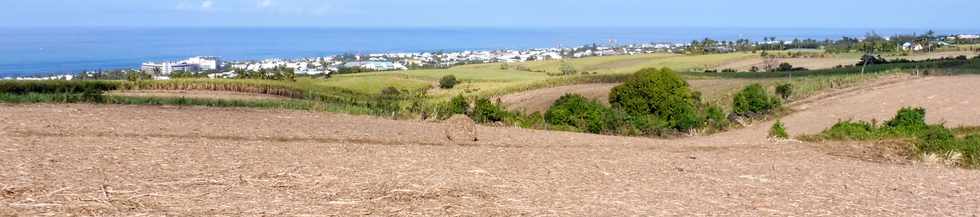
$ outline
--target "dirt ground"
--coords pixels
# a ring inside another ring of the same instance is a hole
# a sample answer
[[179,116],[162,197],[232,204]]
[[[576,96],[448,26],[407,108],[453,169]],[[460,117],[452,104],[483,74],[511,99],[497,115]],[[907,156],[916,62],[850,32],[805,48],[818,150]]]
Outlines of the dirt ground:
[[[769,122],[711,136],[670,139],[635,138],[478,126],[478,142],[453,142],[446,139],[444,124],[334,114],[268,110],[106,105],[0,105],[0,216],[83,215],[116,216],[354,216],[694,216],[698,215],[749,216],[976,216],[980,209],[980,171],[915,164],[878,163],[828,153],[818,144],[768,141],[765,137]],[[804,110],[783,119],[792,133],[814,132],[840,117],[889,117],[901,105],[924,105],[930,109],[929,120],[948,120],[950,124],[980,125],[975,87],[980,83],[979,76],[933,77],[876,86],[862,90],[830,95],[806,105]]]
[[980,76],[963,76],[929,77],[913,79],[902,82],[892,83],[888,82],[880,85],[832,94],[815,101],[802,103],[794,106],[796,113],[784,119],[788,127],[793,127],[790,134],[811,133],[819,132],[840,120],[876,120],[880,123],[892,118],[899,109],[910,106],[920,106],[927,109],[927,121],[931,123],[944,123],[948,127],[967,126],[974,126],[980,123],[980,94],[975,90],[980,84]]
[[[839,57],[829,57],[825,58],[777,58],[775,64],[784,63],[789,63],[795,67],[801,67],[809,69],[824,69],[833,68],[839,65],[844,66],[857,64],[860,60],[860,57],[849,58]],[[898,59],[900,58],[919,61],[919,60],[934,59],[964,55],[968,57],[978,56],[978,52],[968,51],[949,51],[947,52],[935,52],[920,54],[915,54],[908,56],[886,56],[887,59]],[[764,69],[765,63],[765,58],[759,57],[754,58],[742,59],[721,64],[715,68],[716,70],[733,69],[743,71],[747,71],[754,66]]]
[[117,91],[109,92],[108,95],[142,97],[154,97],[177,98],[181,97],[203,99],[217,99],[240,100],[268,100],[285,99],[285,97],[272,95],[247,93],[224,91],[209,91],[187,90],[128,90],[126,91]]

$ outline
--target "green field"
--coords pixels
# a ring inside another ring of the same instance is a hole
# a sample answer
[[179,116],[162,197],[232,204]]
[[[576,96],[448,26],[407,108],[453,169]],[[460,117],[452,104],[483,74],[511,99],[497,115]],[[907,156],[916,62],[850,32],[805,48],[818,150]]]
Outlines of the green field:
[[[343,88],[366,94],[377,94],[389,86],[407,90],[412,90],[435,86],[440,78],[447,75],[454,75],[463,82],[460,86],[451,90],[443,90],[433,89],[429,94],[439,97],[452,96],[458,94],[497,95],[515,91],[572,83],[576,83],[605,78],[589,78],[594,77],[627,75],[644,68],[657,67],[668,67],[678,71],[708,68],[727,62],[757,56],[754,54],[742,53],[695,56],[668,54],[650,54],[644,55],[596,57],[565,60],[581,72],[591,72],[587,75],[554,76],[560,73],[559,68],[561,62],[556,60],[521,63],[498,63],[457,66],[449,69],[439,69],[381,72],[337,75],[325,80],[316,80],[312,86],[325,86]],[[523,67],[527,70],[517,70]]]

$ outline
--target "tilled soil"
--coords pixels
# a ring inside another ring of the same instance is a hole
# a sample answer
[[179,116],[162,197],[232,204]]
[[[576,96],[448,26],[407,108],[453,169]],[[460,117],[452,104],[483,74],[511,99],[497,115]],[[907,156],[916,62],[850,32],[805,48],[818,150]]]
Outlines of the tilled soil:
[[[760,216],[972,216],[980,212],[980,172],[918,164],[876,163],[839,155],[830,155],[818,144],[766,141],[766,123],[711,136],[676,139],[650,139],[540,131],[501,127],[477,127],[479,142],[448,141],[444,124],[380,119],[368,117],[291,111],[140,106],[70,105],[35,105],[0,105],[0,215],[29,216],[45,215],[156,216],[353,216],[495,216],[506,215],[553,216],[719,215]],[[892,113],[872,103],[852,103],[868,95],[881,100],[900,98],[906,103],[956,103],[976,100],[972,86],[980,83],[979,77],[939,77],[897,83],[853,95],[841,94],[784,119],[788,128],[808,132],[816,127],[804,127],[803,121],[823,121],[824,115],[807,115],[808,111],[846,115],[862,112]],[[978,126],[980,119],[948,112],[932,112],[929,120],[945,119]],[[932,98],[899,97],[934,86],[943,86],[923,90],[949,91]],[[848,105],[852,109],[835,109]]]

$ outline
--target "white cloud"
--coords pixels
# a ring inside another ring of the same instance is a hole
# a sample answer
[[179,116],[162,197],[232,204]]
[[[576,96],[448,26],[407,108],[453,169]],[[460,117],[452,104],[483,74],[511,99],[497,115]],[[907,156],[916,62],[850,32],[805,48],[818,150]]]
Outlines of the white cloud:
[[213,0],[204,0],[202,1],[182,1],[177,3],[176,10],[193,11],[206,11],[214,9],[217,3]]
[[260,0],[258,3],[258,7],[261,8],[266,8],[271,6],[275,3],[271,0]]
[[201,8],[204,9],[209,9],[213,7],[214,5],[214,1],[210,0],[206,0],[201,3]]

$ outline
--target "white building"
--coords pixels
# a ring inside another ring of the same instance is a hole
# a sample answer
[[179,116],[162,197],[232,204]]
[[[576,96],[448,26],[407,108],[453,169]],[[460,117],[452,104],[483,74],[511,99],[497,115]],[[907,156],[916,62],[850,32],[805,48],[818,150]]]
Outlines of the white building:
[[364,69],[380,71],[397,70],[407,70],[408,68],[403,65],[399,63],[387,62],[366,61],[364,62],[352,62],[344,64],[344,67],[349,68],[360,68]]
[[220,70],[222,63],[220,59],[216,57],[204,56],[193,57],[186,60],[174,62],[162,62],[158,63],[154,62],[146,62],[141,65],[141,71],[148,72],[160,75],[169,75],[176,71],[198,72],[199,71],[211,71]]

